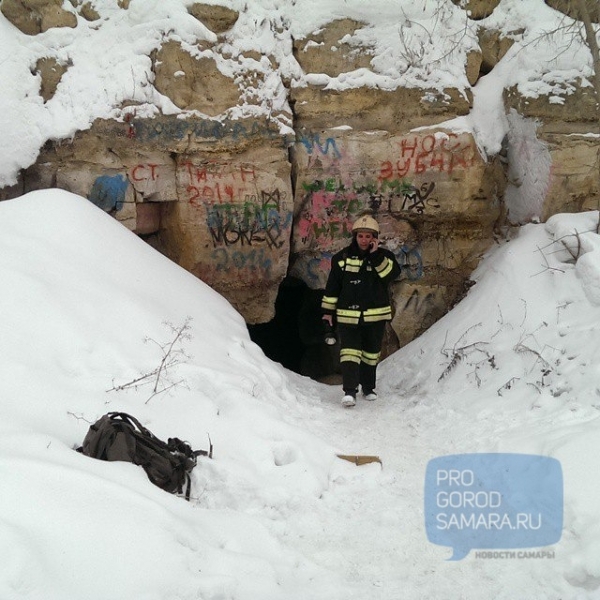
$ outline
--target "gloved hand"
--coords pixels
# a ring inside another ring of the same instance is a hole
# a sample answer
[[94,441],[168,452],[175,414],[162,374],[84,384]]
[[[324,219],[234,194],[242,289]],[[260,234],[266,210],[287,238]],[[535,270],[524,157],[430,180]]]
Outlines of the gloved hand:
[[322,320],[324,328],[324,340],[327,345],[333,345],[337,342],[337,338],[334,326],[333,325],[333,316],[329,314],[324,315]]

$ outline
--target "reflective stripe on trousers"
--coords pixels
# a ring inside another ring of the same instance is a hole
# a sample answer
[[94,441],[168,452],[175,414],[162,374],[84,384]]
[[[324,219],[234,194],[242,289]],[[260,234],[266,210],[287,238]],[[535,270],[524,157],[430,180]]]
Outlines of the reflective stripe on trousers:
[[376,369],[381,353],[381,348],[385,327],[385,321],[379,321],[372,323],[364,323],[358,326],[350,326],[338,323],[338,331],[340,339],[340,363],[343,381],[343,390],[348,393],[356,393],[359,385],[366,391],[370,391],[376,388]]

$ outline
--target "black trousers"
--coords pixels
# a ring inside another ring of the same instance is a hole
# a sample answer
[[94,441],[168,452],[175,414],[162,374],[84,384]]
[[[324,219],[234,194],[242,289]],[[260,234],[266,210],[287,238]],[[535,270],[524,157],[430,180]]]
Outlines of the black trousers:
[[338,331],[340,339],[340,364],[343,382],[343,389],[345,393],[355,395],[360,384],[363,391],[367,393],[375,389],[376,385],[376,369],[380,358],[382,342],[385,328],[385,320],[372,323],[362,323],[356,326],[338,324]]

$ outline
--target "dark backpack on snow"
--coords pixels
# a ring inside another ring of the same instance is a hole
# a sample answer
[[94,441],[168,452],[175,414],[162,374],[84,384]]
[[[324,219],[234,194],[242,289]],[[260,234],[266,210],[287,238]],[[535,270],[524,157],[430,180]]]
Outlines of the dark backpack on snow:
[[181,494],[185,491],[185,497],[189,501],[191,485],[190,473],[196,465],[198,455],[212,457],[212,442],[209,451],[193,449],[186,443],[177,438],[170,438],[165,442],[158,438],[131,415],[119,412],[112,412],[103,416],[91,426],[81,446],[77,451],[94,458],[109,461],[127,461],[143,467],[150,481],[167,492]]

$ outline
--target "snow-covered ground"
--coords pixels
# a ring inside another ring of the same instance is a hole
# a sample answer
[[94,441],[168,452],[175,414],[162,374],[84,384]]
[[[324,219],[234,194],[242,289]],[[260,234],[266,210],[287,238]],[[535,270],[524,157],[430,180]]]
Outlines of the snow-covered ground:
[[[0,596],[3,600],[124,599],[356,599],[597,598],[600,573],[600,482],[597,476],[600,414],[600,284],[598,214],[557,215],[546,225],[527,225],[517,237],[494,249],[475,274],[476,285],[448,316],[380,365],[380,400],[347,410],[339,406],[340,389],[300,377],[271,362],[249,338],[243,320],[221,296],[159,254],[85,199],[62,191],[48,189],[0,204],[0,326]],[[464,560],[449,561],[453,549],[428,541],[424,508],[425,472],[430,459],[462,453],[520,453],[553,457],[561,463],[564,479],[564,525],[560,541],[544,549],[552,558],[480,558],[474,548]],[[151,485],[142,469],[128,463],[106,463],[75,453],[90,424],[104,413],[116,410],[133,414],[160,437],[179,436],[200,449],[214,443],[214,459],[201,459],[194,471],[191,503]],[[116,392],[109,390],[157,367],[162,355],[159,345],[173,338],[172,330],[189,320],[190,336],[178,347],[186,353],[164,381],[181,384],[155,397],[148,386]],[[337,453],[380,456],[381,462],[358,466],[335,457]]]

